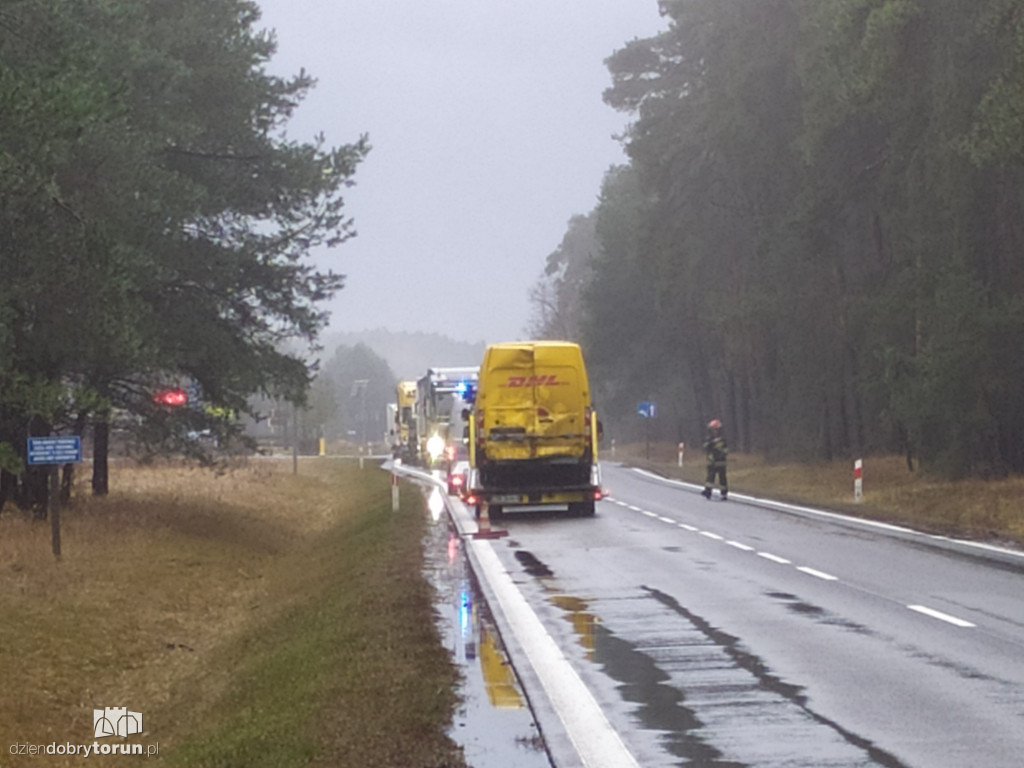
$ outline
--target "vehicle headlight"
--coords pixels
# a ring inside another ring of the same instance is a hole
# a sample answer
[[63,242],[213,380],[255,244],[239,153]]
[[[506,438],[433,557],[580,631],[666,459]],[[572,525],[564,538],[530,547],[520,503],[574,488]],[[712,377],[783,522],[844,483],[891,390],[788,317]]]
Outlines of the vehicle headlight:
[[443,453],[445,445],[444,439],[439,434],[434,434],[427,440],[427,451],[431,459],[435,460]]

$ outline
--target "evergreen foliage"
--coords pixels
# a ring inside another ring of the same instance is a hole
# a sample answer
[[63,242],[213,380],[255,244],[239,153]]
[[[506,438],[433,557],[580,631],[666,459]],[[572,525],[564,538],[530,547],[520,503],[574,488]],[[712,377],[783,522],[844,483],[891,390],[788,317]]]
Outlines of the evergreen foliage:
[[1024,107],[1024,20],[1018,0],[661,0],[668,29],[656,37],[630,42],[606,60],[612,79],[605,101],[634,117],[623,139],[630,163],[609,173],[595,215],[598,247],[582,289],[578,321],[606,421],[622,433],[637,427],[636,401],[658,400],[662,435],[693,443],[710,417],[723,418],[735,449],[780,457],[837,459],[874,451],[904,452],[908,462],[949,474],[993,477],[1024,470]]
[[[94,417],[103,425],[116,408],[171,436],[223,409],[244,410],[249,395],[260,393],[301,401],[311,376],[300,356],[281,351],[282,340],[297,337],[312,343],[327,319],[319,304],[342,286],[342,275],[318,270],[305,260],[311,247],[337,245],[354,234],[341,197],[368,148],[365,138],[338,148],[286,139],[283,127],[314,81],[304,72],[290,79],[271,76],[264,67],[276,49],[272,34],[258,29],[259,7],[246,0],[9,0],[0,5],[0,317],[0,440],[5,470],[19,470],[10,453],[23,456],[26,435],[80,428]],[[153,388],[168,383],[189,384],[207,409],[183,409],[171,419],[151,402]],[[15,487],[8,472],[3,487]]]

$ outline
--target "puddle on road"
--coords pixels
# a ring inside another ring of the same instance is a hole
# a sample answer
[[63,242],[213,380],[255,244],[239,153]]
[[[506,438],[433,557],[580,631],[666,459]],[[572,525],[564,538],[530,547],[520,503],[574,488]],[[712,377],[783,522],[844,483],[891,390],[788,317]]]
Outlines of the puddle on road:
[[528,574],[540,578],[554,576],[550,568],[530,552],[523,550],[515,550],[514,556]]
[[[633,713],[642,729],[658,733],[661,746],[681,764],[705,768],[742,768],[761,763],[762,747],[755,741],[748,750],[756,759],[749,764],[724,755],[710,740],[723,737],[723,719],[707,699],[721,693],[732,705],[767,709],[758,714],[763,724],[787,735],[779,744],[824,725],[826,734],[807,736],[815,744],[824,744],[832,764],[852,765],[849,754],[857,765],[876,765],[888,768],[907,768],[896,757],[810,708],[802,687],[783,681],[756,655],[744,649],[739,639],[711,625],[706,619],[688,610],[669,595],[645,586],[641,590],[684,621],[685,625],[710,641],[708,647],[718,649],[722,658],[724,675],[717,687],[706,680],[696,682],[697,699],[693,705],[687,705],[687,687],[671,677],[643,647],[624,639],[608,629],[581,598],[563,593],[550,595],[546,600],[562,611],[589,661],[600,666],[604,674],[618,683],[617,689],[624,700],[636,705]],[[867,631],[789,593],[769,591],[769,596],[785,604],[788,610],[817,622],[859,632]],[[514,555],[523,568],[551,591],[553,571],[529,551],[517,550]],[[710,726],[702,721],[699,712],[709,713],[714,721]],[[796,750],[793,765],[809,765]],[[754,694],[747,702],[738,700],[743,693]],[[775,699],[756,698],[759,693],[767,693]],[[788,702],[780,708],[775,702]]]
[[569,595],[557,595],[548,599],[551,603],[563,610],[589,660],[600,665],[608,676],[619,683],[619,690],[623,699],[638,705],[635,715],[644,728],[664,732],[664,747],[673,755],[685,760],[687,764],[709,768],[745,768],[742,764],[722,759],[721,753],[694,733],[703,726],[695,713],[683,704],[685,697],[681,689],[665,683],[670,679],[648,655],[638,650],[636,646],[618,637],[604,626],[588,611],[585,600]]
[[445,515],[431,512],[432,522],[425,546],[426,557],[425,576],[436,590],[435,609],[442,638],[461,674],[462,680],[459,690],[462,701],[456,710],[449,736],[463,748],[467,764],[473,768],[552,768],[543,739],[507,656],[493,620],[468,563],[463,543]]
[[805,602],[796,596],[786,592],[765,592],[764,594],[783,603],[787,609],[794,613],[807,616],[816,619],[817,623],[837,627],[860,634],[871,635],[875,633],[864,626],[843,618],[831,614],[822,608]]

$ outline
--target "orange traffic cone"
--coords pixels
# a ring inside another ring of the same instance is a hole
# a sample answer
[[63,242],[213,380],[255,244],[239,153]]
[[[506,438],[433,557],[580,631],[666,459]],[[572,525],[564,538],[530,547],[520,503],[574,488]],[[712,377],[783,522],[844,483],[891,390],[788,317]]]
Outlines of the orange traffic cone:
[[480,501],[480,507],[481,511],[478,520],[478,531],[472,535],[474,539],[493,539],[507,536],[509,532],[507,530],[493,529],[491,527],[488,510],[489,506],[486,502]]

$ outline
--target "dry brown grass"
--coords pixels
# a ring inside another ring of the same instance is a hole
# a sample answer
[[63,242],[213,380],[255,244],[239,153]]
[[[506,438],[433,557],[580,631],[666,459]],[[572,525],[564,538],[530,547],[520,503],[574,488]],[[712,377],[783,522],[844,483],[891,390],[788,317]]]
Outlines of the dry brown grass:
[[[51,556],[49,527],[6,508],[0,520],[0,766],[75,765],[83,758],[10,756],[10,744],[92,743],[92,708],[120,705],[144,713],[147,733],[133,740],[160,746],[160,757],[147,764],[224,765],[217,742],[257,738],[271,729],[260,717],[273,717],[273,692],[249,690],[260,677],[278,678],[281,696],[295,695],[309,711],[295,715],[317,722],[325,713],[351,707],[336,699],[347,696],[334,670],[308,675],[337,646],[336,627],[347,627],[372,647],[379,622],[365,602],[318,602],[324,592],[371,592],[359,579],[377,572],[395,572],[392,580],[378,579],[382,604],[415,594],[396,623],[426,626],[414,636],[393,632],[406,654],[430,659],[420,680],[401,678],[402,685],[426,685],[436,706],[429,713],[424,744],[433,754],[449,754],[443,732],[453,701],[454,673],[433,631],[429,593],[419,574],[422,498],[407,492],[400,516],[381,515],[381,504],[391,505],[387,477],[372,468],[361,472],[351,463],[308,458],[293,477],[290,461],[253,463],[221,475],[179,466],[119,469],[111,476],[111,496],[101,499],[80,495],[63,514],[62,558]],[[311,754],[331,755],[332,730],[289,726],[295,741],[260,765],[306,764]],[[378,664],[363,686],[386,691],[393,682],[386,665]],[[386,720],[388,700],[366,696],[354,705]],[[125,764],[103,756],[89,759],[90,765]],[[438,680],[444,680],[447,696],[437,696]],[[329,608],[341,615],[321,616]]]
[[[897,456],[865,457],[863,471],[863,501],[855,504],[853,496],[852,462],[841,461],[806,464],[784,463],[770,464],[758,456],[731,453],[728,468],[730,490],[785,501],[815,505],[873,519],[882,520],[936,533],[992,542],[1024,546],[1024,477],[1016,476],[997,481],[971,480],[949,481],[919,471],[909,472],[903,458]],[[664,474],[703,484],[704,476],[703,456],[699,448],[687,450],[682,471],[677,466],[678,452],[675,444],[651,444],[649,461],[645,444],[617,447],[616,458],[652,468]]]

